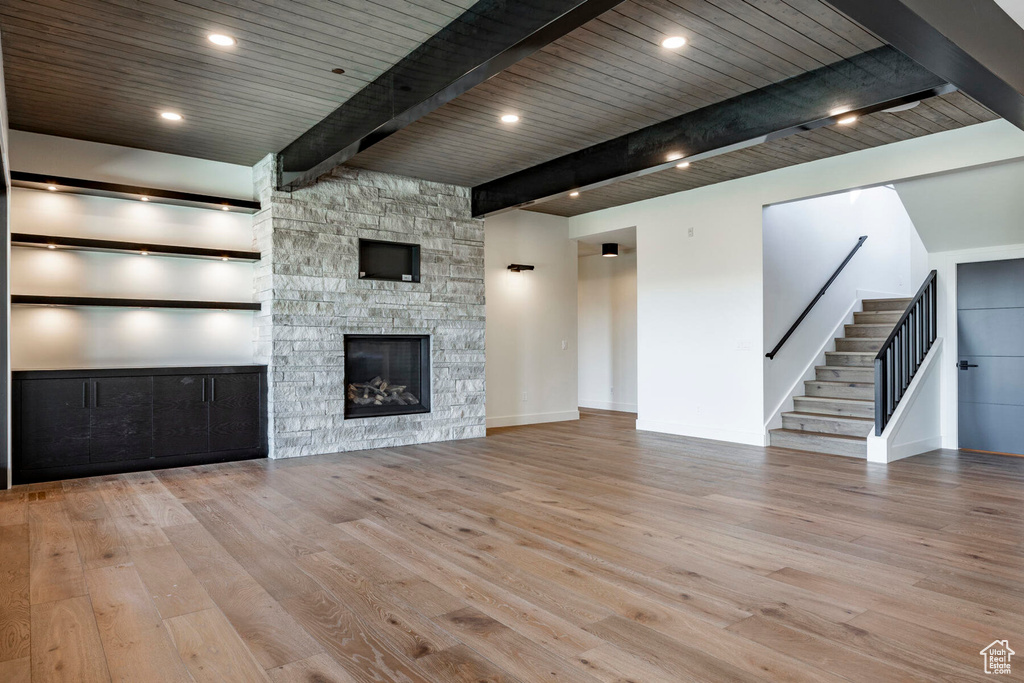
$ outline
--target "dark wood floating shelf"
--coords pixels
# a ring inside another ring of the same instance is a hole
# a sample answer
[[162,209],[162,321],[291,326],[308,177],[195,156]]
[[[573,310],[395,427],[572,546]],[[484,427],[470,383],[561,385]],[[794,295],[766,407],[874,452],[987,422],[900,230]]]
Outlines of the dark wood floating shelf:
[[146,252],[152,254],[199,258],[212,258],[257,261],[262,257],[259,252],[194,247],[118,241],[22,233],[11,233],[11,245],[34,246],[51,246],[79,250],[109,252],[128,252],[135,253]]
[[20,295],[11,295],[11,304],[89,307],[121,307],[144,308],[197,309],[258,311],[262,308],[260,303],[246,302],[231,302],[143,299],[60,296]]
[[145,196],[149,202],[201,208],[226,208],[231,211],[250,214],[260,210],[260,203],[252,200],[220,197],[216,196],[137,186],[17,171],[11,171],[11,182],[14,187],[45,190],[52,186],[63,192],[113,198],[139,200]]

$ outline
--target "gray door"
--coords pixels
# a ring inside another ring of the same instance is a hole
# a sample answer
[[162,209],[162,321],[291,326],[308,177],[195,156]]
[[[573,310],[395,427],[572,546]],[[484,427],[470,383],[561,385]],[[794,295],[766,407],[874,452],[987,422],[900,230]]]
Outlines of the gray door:
[[1024,455],[1024,259],[958,265],[959,425],[959,447],[964,449]]

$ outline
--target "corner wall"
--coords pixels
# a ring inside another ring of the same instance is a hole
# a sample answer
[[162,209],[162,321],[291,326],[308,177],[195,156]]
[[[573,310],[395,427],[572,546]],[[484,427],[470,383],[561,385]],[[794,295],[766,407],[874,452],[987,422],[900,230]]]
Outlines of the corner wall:
[[[534,212],[513,211],[486,218],[485,264],[488,305],[486,327],[487,359],[487,427],[496,427],[578,419],[577,382],[577,246],[568,237],[568,219]],[[534,271],[514,273],[506,268],[513,263],[535,265]]]
[[[257,300],[264,304],[256,319],[257,356],[269,365],[270,457],[282,458],[484,436],[485,369],[484,346],[484,257],[482,221],[471,219],[469,189],[340,166],[309,187],[290,193],[274,191],[273,157],[268,157],[255,168],[256,189],[263,208],[255,217],[256,240],[263,257],[256,271]],[[432,395],[430,413],[345,420],[344,334],[430,334]],[[421,283],[359,280],[358,238],[421,244]]]

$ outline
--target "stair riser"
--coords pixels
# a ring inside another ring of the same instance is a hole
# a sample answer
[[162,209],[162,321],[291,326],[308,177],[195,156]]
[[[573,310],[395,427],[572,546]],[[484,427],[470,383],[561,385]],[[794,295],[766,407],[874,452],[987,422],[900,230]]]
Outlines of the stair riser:
[[816,379],[823,380],[857,382],[874,382],[874,367],[834,367],[820,368],[816,368]]
[[874,385],[860,385],[852,386],[848,384],[824,384],[813,381],[805,382],[805,395],[834,398],[847,398],[864,399],[869,400],[874,398]]
[[782,422],[784,428],[789,429],[829,434],[863,437],[867,436],[871,429],[872,425],[868,423],[850,422],[839,419],[830,419],[826,417],[815,417],[803,415],[799,416],[793,415],[783,415]]
[[815,436],[799,435],[782,432],[772,432],[770,439],[772,446],[819,453],[823,453],[865,459],[866,455],[866,442],[830,438],[826,435]]
[[883,340],[868,340],[853,338],[840,338],[836,340],[836,351],[853,351],[872,352],[877,353],[881,346]]
[[826,365],[832,366],[851,367],[873,367],[874,363],[874,355],[859,355],[851,356],[830,352],[826,352]]
[[890,324],[894,326],[899,320],[902,315],[903,311],[894,311],[854,313],[854,322],[860,324],[869,324],[873,323],[878,324]]
[[898,311],[902,313],[910,303],[910,298],[903,300],[892,300],[888,301],[880,300],[864,300],[862,304],[863,311]]
[[845,325],[845,338],[865,337],[885,339],[891,332],[894,326],[890,325],[877,325],[856,324],[852,325]]
[[803,396],[794,399],[795,410],[801,412],[821,413],[841,416],[874,418],[874,403],[864,404],[850,404],[839,401],[829,402],[804,400]]

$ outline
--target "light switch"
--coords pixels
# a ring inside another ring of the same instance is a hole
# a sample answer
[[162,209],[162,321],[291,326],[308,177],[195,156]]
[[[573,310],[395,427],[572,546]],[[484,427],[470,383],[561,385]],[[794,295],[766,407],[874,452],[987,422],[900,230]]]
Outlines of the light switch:
[[567,340],[562,340],[561,345],[562,350],[567,350],[568,348],[568,344]]

